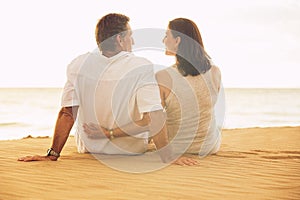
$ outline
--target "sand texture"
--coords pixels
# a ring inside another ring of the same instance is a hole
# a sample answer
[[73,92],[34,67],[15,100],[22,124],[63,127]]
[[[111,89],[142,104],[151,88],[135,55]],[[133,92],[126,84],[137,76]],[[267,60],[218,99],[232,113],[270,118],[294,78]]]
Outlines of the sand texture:
[[[26,155],[43,154],[51,143],[51,138],[30,138],[18,140],[0,141],[0,199],[6,200],[13,199],[145,199],[220,199],[224,200],[229,199],[249,199],[253,200],[262,199],[300,199],[300,127],[278,127],[274,128],[257,128],[224,130],[221,150],[215,155],[199,160],[199,165],[191,167],[171,165],[159,170],[147,173],[134,174],[115,170],[103,164],[91,154],[78,154],[73,137],[70,137],[63,151],[60,159],[56,162],[47,161],[43,162],[18,162],[17,158]],[[135,166],[134,160],[130,160],[130,165]]]

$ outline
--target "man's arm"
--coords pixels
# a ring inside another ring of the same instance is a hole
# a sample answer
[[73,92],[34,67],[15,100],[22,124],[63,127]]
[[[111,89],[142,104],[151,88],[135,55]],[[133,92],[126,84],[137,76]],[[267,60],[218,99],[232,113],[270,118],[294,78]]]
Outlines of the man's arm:
[[[129,136],[129,135],[133,136],[144,131],[149,131],[149,137],[151,137],[157,149],[162,161],[166,163],[171,162],[175,159],[173,154],[171,145],[169,145],[168,134],[167,136],[166,119],[166,113],[161,110],[157,110],[151,112],[143,113],[143,117],[141,120],[125,125],[125,126],[114,129],[114,137],[116,137]],[[180,163],[176,163],[174,164],[178,164]],[[107,133],[104,134],[107,135]]]
[[[116,137],[134,136],[139,134],[142,132],[149,131],[151,126],[153,130],[153,125],[151,125],[151,118],[154,117],[159,117],[163,115],[157,116],[155,116],[157,112],[161,113],[161,111],[153,111],[155,112],[151,112],[143,113],[142,119],[135,121],[132,122],[122,126],[123,127],[117,127],[111,130],[94,123],[88,123],[83,124],[84,131],[88,136],[89,138],[93,139],[102,138],[106,138],[104,137],[110,138],[110,131],[113,131],[113,136]],[[152,134],[150,132],[150,137],[158,132],[159,130],[156,130],[157,132]],[[160,118],[161,122],[163,122],[164,118]],[[151,132],[155,132],[155,130],[154,130]]]
[[[141,133],[142,132],[149,131],[150,115],[150,113],[146,112],[148,113],[143,113],[143,115],[142,119],[129,123],[121,127],[117,127],[112,130],[113,131],[113,135],[114,137],[118,137],[133,136]],[[102,138],[106,138],[104,137],[110,138],[110,130],[97,124],[93,123],[84,123],[83,126],[84,131],[88,136],[89,138],[93,139]]]
[[[166,119],[166,113],[162,110],[152,111],[154,112],[143,113],[142,119],[117,128],[113,129],[113,137],[133,136],[137,134],[145,131],[149,131],[155,145],[157,149],[162,161],[166,163],[171,162],[178,165],[196,165],[198,162],[194,159],[183,156],[176,158],[172,150],[172,146],[169,144],[167,132],[167,128],[165,123]],[[84,131],[93,138],[102,137],[110,137],[109,130],[106,129],[95,124],[91,125],[85,124],[84,127]]]
[[[59,112],[55,127],[55,129],[52,144],[52,148],[56,153],[60,153],[65,144],[67,140],[74,123],[76,119],[78,108],[78,106],[74,106],[72,107],[65,107],[61,108],[60,112]],[[18,161],[26,161],[24,162],[31,161],[44,161],[48,160],[55,161],[59,158],[55,156],[44,156],[36,155],[34,156],[29,156],[23,157],[18,159]]]

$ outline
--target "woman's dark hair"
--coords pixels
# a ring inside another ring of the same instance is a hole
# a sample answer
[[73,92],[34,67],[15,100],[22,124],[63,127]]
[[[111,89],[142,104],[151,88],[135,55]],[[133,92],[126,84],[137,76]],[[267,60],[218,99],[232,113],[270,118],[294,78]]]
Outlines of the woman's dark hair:
[[115,38],[116,34],[121,34],[123,35],[127,29],[127,23],[131,20],[127,16],[120,14],[115,13],[111,13],[101,18],[98,22],[96,26],[95,35],[98,47],[103,51],[114,51],[116,47]]
[[187,75],[196,76],[200,74],[203,74],[211,68],[211,64],[210,63],[208,54],[205,52],[204,47],[199,29],[198,29],[196,24],[192,21],[188,19],[182,18],[178,18],[169,22],[168,28],[170,29],[172,34],[175,38],[180,36],[181,41],[179,44],[178,49],[176,54],[177,66],[180,73],[184,76],[189,76]]

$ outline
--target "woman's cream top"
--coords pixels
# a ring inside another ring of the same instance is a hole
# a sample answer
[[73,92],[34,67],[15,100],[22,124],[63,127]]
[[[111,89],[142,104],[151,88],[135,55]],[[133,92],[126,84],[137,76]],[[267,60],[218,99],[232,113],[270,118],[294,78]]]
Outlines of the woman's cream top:
[[212,74],[212,70],[214,66],[204,74],[196,76],[187,76],[185,77],[180,74],[175,66],[172,66],[166,69],[172,80],[172,86],[170,94],[165,100],[166,106],[165,108],[167,113],[167,128],[170,142],[171,142],[176,153],[189,153],[198,154],[201,156],[205,156],[211,153],[216,146],[220,144],[221,134],[217,127],[215,118],[214,107],[217,100],[219,87],[220,85],[219,75]]

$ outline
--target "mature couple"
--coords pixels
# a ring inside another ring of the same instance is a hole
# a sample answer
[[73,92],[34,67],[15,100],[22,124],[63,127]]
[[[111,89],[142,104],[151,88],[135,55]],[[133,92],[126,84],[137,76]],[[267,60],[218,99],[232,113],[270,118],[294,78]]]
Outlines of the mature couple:
[[153,141],[162,161],[166,163],[170,162],[181,165],[193,165],[197,163],[194,159],[180,155],[187,154],[198,154],[202,156],[216,153],[220,147],[221,136],[216,124],[214,109],[220,87],[221,77],[219,69],[214,66],[204,48],[200,33],[195,23],[188,19],[180,18],[170,21],[163,41],[166,47],[166,54],[176,56],[176,63],[172,66],[154,74],[153,64],[144,58],[136,56],[130,52],[134,43],[128,17],[120,14],[108,14],[100,19],[96,27],[95,35],[99,50],[81,55],[74,59],[69,65],[67,71],[67,82],[64,88],[62,98],[62,106],[57,119],[51,148],[47,152],[47,156],[27,156],[19,159],[19,161],[35,161],[50,160],[54,161],[58,159],[76,119],[78,123],[75,136],[79,153],[88,153],[133,155],[146,153],[149,140]]

